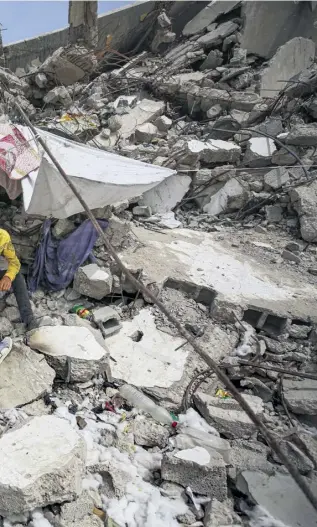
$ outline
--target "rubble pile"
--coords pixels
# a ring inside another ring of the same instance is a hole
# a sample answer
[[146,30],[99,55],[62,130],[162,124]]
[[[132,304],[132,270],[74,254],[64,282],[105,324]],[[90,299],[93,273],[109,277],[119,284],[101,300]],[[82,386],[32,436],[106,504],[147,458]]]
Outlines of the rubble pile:
[[[242,47],[244,24],[240,2],[216,2],[202,9],[185,27],[178,38],[171,18],[162,10],[143,51],[110,67],[103,56],[103,70],[93,52],[78,45],[61,48],[22,78],[0,68],[2,88],[1,122],[17,121],[16,99],[38,128],[91,147],[175,171],[140,196],[139,187],[131,198],[93,210],[126,267],[156,295],[227,374],[253,410],[277,439],[283,451],[313,490],[317,492],[317,291],[317,181],[315,177],[317,71],[314,41],[297,36],[280,47],[269,60]],[[0,514],[3,527],[90,527],[195,526],[212,527],[279,525],[314,527],[315,511],[239,404],[146,295],[135,288],[108,254],[100,238],[88,257],[79,264],[67,286],[48,290],[42,284],[31,294],[33,311],[41,326],[25,334],[13,294],[0,298],[0,334],[14,338],[14,348],[0,366]],[[34,256],[44,231],[43,218],[25,214],[19,197],[9,205],[3,193],[1,208],[2,227],[8,230],[23,264],[33,271]],[[83,225],[84,216],[81,212],[52,220],[52,238],[57,247]]]

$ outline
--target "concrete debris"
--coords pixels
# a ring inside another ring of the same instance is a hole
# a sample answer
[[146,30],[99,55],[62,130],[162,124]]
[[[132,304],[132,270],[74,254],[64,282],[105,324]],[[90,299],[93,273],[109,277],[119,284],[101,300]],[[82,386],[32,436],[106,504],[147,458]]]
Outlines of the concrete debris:
[[190,486],[193,492],[207,496],[210,495],[222,502],[227,498],[226,473],[225,464],[221,455],[214,451],[209,451],[200,447],[196,447],[186,450],[182,450],[176,453],[168,453],[163,456],[162,465],[162,475],[163,479],[176,483],[184,487]]
[[[47,360],[56,372],[59,378],[66,379],[76,382],[84,382],[90,379],[94,376],[107,370],[108,364],[108,355],[103,347],[98,344],[89,330],[83,327],[68,327],[64,326],[60,327],[42,327],[32,332],[28,338],[30,347],[45,354]],[[65,342],[69,343],[65,349]]]
[[85,460],[85,444],[81,437],[66,420],[51,416],[42,416],[34,418],[0,438],[0,448],[2,463],[2,469],[0,477],[0,510],[2,516],[10,516],[14,514],[22,514],[37,507],[41,507],[56,503],[61,503],[75,499],[81,493],[81,481]]
[[317,415],[317,381],[309,379],[300,380],[288,379],[283,379],[283,387],[285,400],[290,410],[296,414],[313,415]]
[[[235,438],[250,438],[256,429],[254,424],[240,407],[236,401],[232,399],[227,399],[223,400],[215,397],[204,394],[201,392],[197,392],[194,397],[195,403],[198,409],[205,418],[207,422],[213,425],[226,437],[234,439]],[[259,397],[248,395],[243,395],[254,411],[257,415],[261,415],[263,412],[263,402]]]
[[297,37],[289,41],[279,48],[267,67],[261,75],[260,95],[267,98],[270,97],[274,98],[277,94],[287,86],[289,80],[304,69],[308,68],[313,64],[315,55],[315,43],[311,40],[299,37]]
[[49,366],[43,356],[33,351],[23,344],[15,344],[14,348],[6,359],[1,365],[0,372],[0,409],[11,409],[28,403],[46,394],[51,392],[55,374],[54,370]]
[[[20,124],[14,104],[17,100],[38,128],[75,142],[80,150],[87,143],[95,159],[105,155],[115,165],[121,157],[132,172],[141,160],[146,170],[170,169],[170,175],[145,192],[141,174],[129,197],[118,195],[117,173],[107,196],[91,208],[98,219],[108,221],[106,234],[132,275],[142,280],[226,372],[262,421],[279,439],[282,450],[313,487],[316,479],[317,451],[314,429],[317,412],[315,380],[283,376],[273,369],[316,372],[317,331],[316,290],[317,196],[316,167],[317,67],[314,61],[315,34],[313,26],[317,14],[306,2],[214,2],[171,2],[159,11],[140,2],[121,10],[119,26],[116,12],[99,17],[99,47],[97,52],[97,5],[70,6],[69,28],[58,41],[66,47],[54,48],[58,34],[38,37],[31,62],[28,58],[28,42],[5,46],[6,69],[0,68],[3,95],[0,105],[0,124],[5,135],[7,122]],[[45,287],[32,293],[32,309],[40,327],[26,334],[31,349],[22,343],[26,332],[14,294],[5,294],[0,300],[0,333],[13,339],[13,349],[0,366],[0,442],[7,469],[0,471],[0,510],[4,526],[63,527],[115,525],[203,525],[210,527],[236,526],[246,521],[241,510],[241,492],[255,507],[247,513],[253,522],[261,506],[277,520],[291,526],[313,525],[313,516],[277,458],[232,397],[218,398],[220,385],[215,377],[205,378],[196,390],[194,382],[207,367],[146,295],[130,284],[99,238],[66,290],[50,291]],[[32,174],[19,181],[4,177],[1,192],[1,222],[9,232],[24,269],[33,264],[44,222],[21,209]],[[168,422],[185,407],[176,429],[155,420],[140,403],[133,407],[123,401],[115,387],[123,382],[134,385],[163,408]],[[66,217],[52,219],[52,242],[61,244],[85,219],[81,213]],[[294,413],[301,424],[296,433],[290,425]],[[242,364],[241,358],[253,356],[252,366]],[[119,171],[129,185],[130,171]],[[14,520],[11,512],[29,513]],[[83,439],[87,447],[86,469],[84,463]],[[45,175],[41,167],[35,185]]]
[[74,280],[74,289],[82,295],[90,297],[99,300],[111,293],[113,279],[110,270],[103,268],[99,268],[97,264],[90,264],[80,268],[76,273]]

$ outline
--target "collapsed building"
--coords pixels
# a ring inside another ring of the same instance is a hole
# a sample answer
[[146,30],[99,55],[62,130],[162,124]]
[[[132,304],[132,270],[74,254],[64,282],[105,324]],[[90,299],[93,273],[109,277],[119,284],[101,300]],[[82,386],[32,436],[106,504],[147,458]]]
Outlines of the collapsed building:
[[[127,268],[160,299],[208,354],[221,366],[316,495],[317,348],[317,252],[316,107],[317,69],[315,55],[314,2],[208,2],[143,3],[136,6],[135,33],[121,42],[116,34],[104,33],[102,46],[96,32],[96,3],[70,2],[69,42],[29,62],[4,47],[5,67],[0,69],[2,139],[9,136],[17,155],[1,164],[1,225],[9,231],[28,276],[34,311],[42,325],[26,337],[13,294],[1,299],[0,332],[14,337],[14,348],[0,367],[0,424],[1,428],[0,511],[3,526],[70,527],[75,525],[133,527],[186,525],[212,527],[247,525],[316,526],[316,512],[245,412],[155,304],[131,283],[118,267],[39,143],[41,137],[80,191]],[[16,101],[36,127],[36,136],[20,116]]]

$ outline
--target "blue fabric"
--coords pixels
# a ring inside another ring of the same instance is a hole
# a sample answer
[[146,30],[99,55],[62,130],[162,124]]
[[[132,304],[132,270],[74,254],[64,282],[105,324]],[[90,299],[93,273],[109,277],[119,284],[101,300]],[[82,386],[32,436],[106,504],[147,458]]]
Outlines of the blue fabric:
[[[34,292],[39,286],[48,291],[57,291],[63,289],[69,285],[73,279],[74,275],[77,270],[88,258],[98,237],[97,231],[89,220],[84,221],[79,227],[66,238],[62,240],[58,240],[53,237],[51,233],[51,220],[47,219],[43,225],[42,238],[36,252],[35,260],[32,267],[28,281],[29,291]],[[104,220],[97,220],[103,230],[108,226],[108,222]]]

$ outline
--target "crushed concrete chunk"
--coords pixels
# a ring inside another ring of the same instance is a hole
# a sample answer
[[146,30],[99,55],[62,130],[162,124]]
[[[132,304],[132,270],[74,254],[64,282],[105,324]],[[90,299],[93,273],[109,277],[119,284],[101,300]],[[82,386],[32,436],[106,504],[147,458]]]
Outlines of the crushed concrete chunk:
[[16,344],[9,355],[1,365],[0,372],[0,409],[10,409],[27,403],[51,391],[53,382],[55,377],[55,372],[47,363],[43,356],[33,351],[23,344]]
[[121,328],[120,316],[117,311],[108,306],[98,308],[94,309],[93,312],[94,320],[101,323],[103,327],[107,337],[114,334],[119,332]]
[[296,414],[317,415],[317,381],[310,379],[299,380],[289,379],[283,379],[283,385],[285,401],[292,412]]
[[236,210],[240,209],[243,205],[247,194],[243,186],[239,183],[237,179],[233,178],[226,183],[218,192],[211,197],[210,202],[203,207],[204,212],[206,212],[214,217],[222,212],[227,212]]
[[225,527],[234,526],[236,527],[242,523],[239,517],[234,511],[234,504],[229,498],[222,502],[218,501],[216,498],[212,497],[211,501],[207,505],[205,509],[204,527]]
[[152,447],[159,446],[157,447],[164,448],[168,444],[169,434],[168,429],[151,419],[135,418],[133,425],[134,439],[136,444],[141,446]]
[[300,223],[301,236],[305,241],[312,242],[317,242],[317,182],[313,181],[309,186],[303,186],[295,188],[290,191],[290,197],[294,208],[298,214]]
[[211,31],[200,37],[197,42],[208,48],[213,46],[215,47],[222,42],[222,40],[233,33],[238,29],[238,25],[232,21],[228,21],[221,24]]
[[[257,428],[254,424],[234,399],[228,399],[224,400],[211,396],[205,394],[201,392],[197,392],[194,396],[195,403],[198,409],[205,418],[207,422],[215,426],[218,431],[226,437],[231,438],[249,438]],[[257,415],[263,414],[263,402],[258,396],[242,395],[251,406]]]
[[72,501],[81,493],[81,481],[85,458],[85,444],[79,435],[66,420],[50,415],[48,416],[34,417],[19,427],[1,437],[0,442],[1,469],[0,476],[0,510],[2,516],[18,514],[51,504]]
[[161,472],[163,479],[176,483],[186,488],[189,486],[193,492],[207,496],[211,495],[220,501],[227,499],[226,471],[225,464],[221,455],[217,452],[199,447],[195,447],[187,450],[182,450],[177,453],[168,453],[163,456]]
[[289,41],[278,49],[276,53],[269,63],[268,67],[264,70],[261,75],[260,96],[275,98],[280,90],[282,90],[288,85],[288,80],[292,78],[303,70],[310,67],[313,63],[315,54],[315,44],[312,40],[300,37],[296,37]]
[[191,183],[191,178],[188,176],[173,175],[167,178],[154,188],[144,193],[138,204],[150,207],[153,214],[169,212],[172,209],[180,202],[188,190]]
[[84,382],[90,379],[94,376],[107,370],[108,366],[108,355],[104,348],[100,346],[93,336],[89,329],[84,327],[58,326],[44,326],[30,333],[28,340],[30,347],[45,354],[48,362],[56,372],[59,377],[63,379],[68,379],[74,382]]
[[264,138],[251,138],[248,143],[247,149],[244,158],[244,162],[247,166],[252,167],[263,167],[271,164],[271,158],[272,154],[276,151],[276,147],[273,140],[268,138]]
[[300,124],[293,127],[287,135],[285,139],[286,144],[302,146],[317,146],[317,126],[313,124]]
[[232,1],[230,0],[225,2],[217,0],[211,2],[205,7],[191,20],[186,24],[183,30],[183,35],[188,36],[196,34],[201,32],[205,29],[217,19],[220,15],[228,13],[234,9],[239,3],[239,1]]
[[147,99],[144,99],[132,109],[127,114],[120,116],[121,126],[119,133],[123,138],[128,138],[135,132],[136,128],[146,123],[153,121],[163,113],[165,108],[165,103],[162,101],[155,101]]
[[109,270],[105,268],[99,268],[97,264],[90,264],[83,267],[80,267],[76,273],[74,279],[74,289],[83,295],[99,300],[111,293],[112,287],[112,276]]
[[281,187],[288,183],[290,179],[288,170],[287,169],[280,167],[282,168],[276,168],[268,172],[264,177],[264,181],[267,187],[270,189],[276,190]]
[[76,82],[85,77],[86,75],[91,73],[97,63],[97,60],[93,54],[88,52],[85,48],[77,46],[73,46],[67,49],[63,48],[59,48],[50,56],[45,60],[41,66],[41,73],[45,73],[48,77],[65,86],[67,86]]
[[207,163],[235,163],[240,159],[241,149],[239,146],[234,143],[227,141],[211,139],[205,142],[195,140],[191,140],[188,145],[188,146],[196,151],[199,155],[202,162]]
[[[251,471],[243,471],[237,480],[237,485],[239,490],[250,497],[253,501],[267,510],[270,515],[283,523],[291,527],[315,527],[316,523],[316,515],[315,510],[294,481],[292,476],[278,473],[274,475],[268,475],[263,472]],[[308,479],[307,483],[315,494],[317,490],[317,484]]]
[[154,124],[150,123],[145,123],[143,124],[138,126],[135,130],[135,137],[138,142],[148,143],[158,136],[158,129]]

